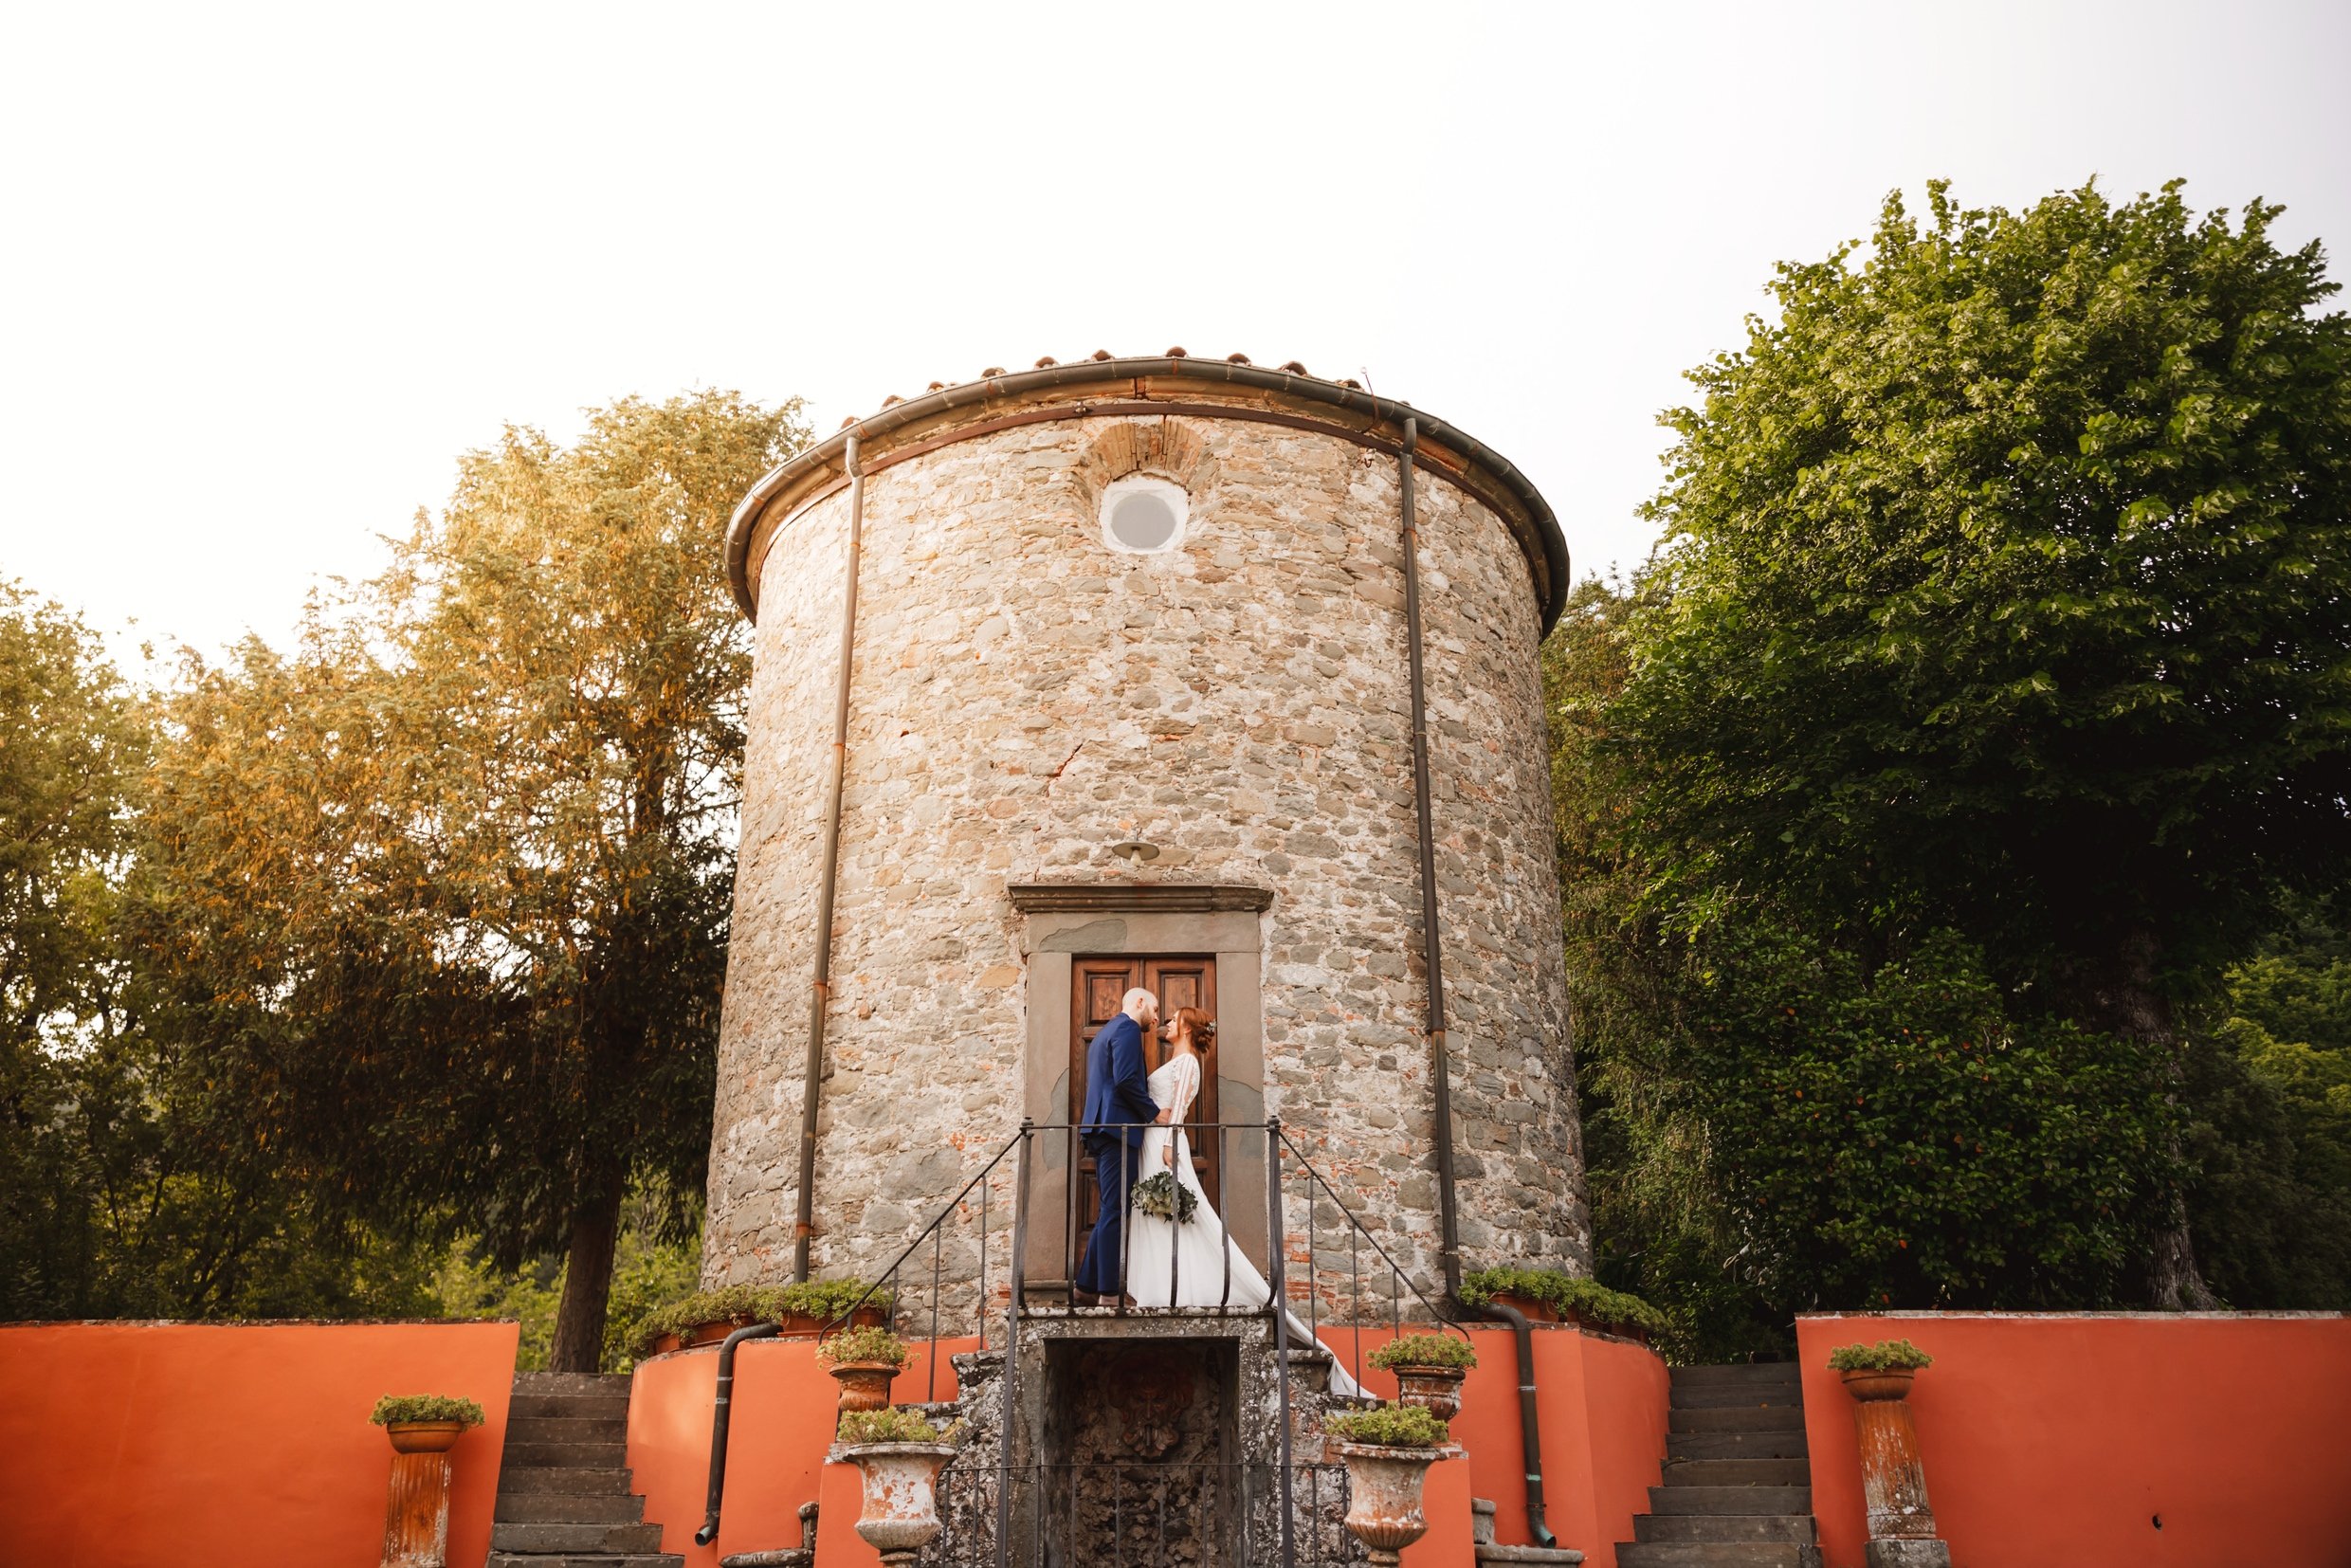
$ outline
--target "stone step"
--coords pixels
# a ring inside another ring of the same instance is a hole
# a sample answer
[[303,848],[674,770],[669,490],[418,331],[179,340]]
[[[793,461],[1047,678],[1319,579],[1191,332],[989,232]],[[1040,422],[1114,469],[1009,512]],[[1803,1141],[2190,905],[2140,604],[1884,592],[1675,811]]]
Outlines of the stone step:
[[1809,1461],[1800,1459],[1696,1459],[1669,1461],[1663,1467],[1664,1486],[1802,1486],[1810,1485]]
[[626,1417],[565,1418],[532,1415],[510,1418],[505,1440],[509,1447],[555,1444],[626,1444],[627,1435]]
[[622,1440],[579,1443],[519,1443],[509,1441],[504,1449],[503,1464],[526,1468],[605,1468],[618,1467],[626,1461],[626,1444]]
[[556,1555],[524,1554],[492,1551],[487,1558],[486,1568],[684,1568],[684,1557],[679,1554],[564,1554]]
[[1747,1541],[1813,1543],[1815,1540],[1814,1523],[1810,1514],[1647,1514],[1633,1519],[1637,1541]]
[[1822,1560],[1817,1545],[1791,1542],[1629,1542],[1616,1545],[1618,1568],[1819,1568]]
[[1801,1367],[1795,1362],[1767,1362],[1728,1365],[1678,1366],[1671,1369],[1669,1376],[1672,1386],[1742,1386],[1795,1384],[1800,1382]]
[[1784,1382],[1737,1382],[1673,1384],[1670,1393],[1670,1408],[1687,1410],[1747,1407],[1776,1407],[1801,1408],[1800,1384],[1792,1380]]
[[494,1521],[498,1522],[570,1522],[631,1523],[641,1522],[646,1499],[636,1494],[554,1492],[501,1493],[495,1503]]
[[1706,1409],[1674,1409],[1669,1412],[1669,1432],[1802,1431],[1804,1427],[1804,1412],[1799,1404],[1759,1406],[1751,1405]]
[[512,1522],[494,1523],[491,1550],[521,1554],[659,1554],[663,1529],[658,1523],[577,1522]]
[[1657,1514],[1771,1514],[1810,1516],[1813,1507],[1810,1486],[1771,1487],[1729,1486],[1683,1486],[1649,1487],[1651,1511]]
[[500,1473],[499,1495],[504,1497],[541,1493],[574,1494],[628,1494],[630,1490],[630,1470],[622,1465],[602,1467],[527,1465],[515,1461],[510,1453]]
[[537,1372],[516,1373],[512,1389],[513,1395],[592,1395],[628,1396],[632,1379],[629,1374],[606,1375]]
[[524,1394],[517,1392],[510,1400],[509,1418],[616,1419],[626,1421],[629,1400],[627,1394]]
[[1671,1460],[1712,1458],[1802,1458],[1808,1456],[1808,1436],[1801,1428],[1761,1431],[1676,1432],[1668,1434],[1668,1459]]

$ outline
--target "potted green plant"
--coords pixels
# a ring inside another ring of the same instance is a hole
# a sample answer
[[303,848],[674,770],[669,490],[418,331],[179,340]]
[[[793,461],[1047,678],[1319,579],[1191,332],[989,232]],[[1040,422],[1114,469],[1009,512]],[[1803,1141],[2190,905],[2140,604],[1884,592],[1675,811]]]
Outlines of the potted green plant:
[[368,1419],[385,1429],[393,1450],[400,1453],[445,1452],[453,1446],[465,1430],[482,1425],[485,1418],[480,1403],[468,1398],[433,1395],[386,1395],[380,1397]]
[[1426,1410],[1440,1420],[1449,1422],[1459,1413],[1461,1389],[1467,1371],[1476,1364],[1476,1355],[1467,1337],[1445,1334],[1415,1334],[1398,1337],[1371,1352],[1370,1365],[1394,1373],[1399,1386],[1398,1403]]
[[913,1564],[920,1550],[941,1533],[936,1493],[939,1472],[954,1456],[963,1429],[960,1420],[941,1428],[912,1408],[887,1407],[847,1411],[840,1415],[832,1459],[856,1465],[861,1473],[862,1506],[855,1529],[890,1568]]
[[1365,1548],[1373,1564],[1397,1565],[1402,1551],[1425,1535],[1428,1525],[1421,1503],[1429,1465],[1462,1451],[1451,1444],[1446,1421],[1415,1405],[1388,1405],[1332,1416],[1324,1424],[1327,1451],[1346,1465],[1351,1488],[1344,1523]]
[[761,1322],[776,1322],[783,1338],[813,1339],[855,1311],[851,1326],[886,1325],[894,1301],[888,1288],[872,1289],[856,1280],[815,1280],[780,1286],[734,1285],[690,1294],[647,1311],[632,1325],[629,1349],[637,1359],[721,1340],[737,1328]]
[[910,1357],[907,1342],[886,1328],[877,1326],[851,1327],[819,1342],[818,1355],[841,1387],[838,1409],[843,1413],[877,1411],[888,1407],[890,1384]]
[[1829,1366],[1839,1373],[1849,1394],[1859,1402],[1904,1398],[1909,1394],[1917,1372],[1932,1364],[1932,1358],[1907,1339],[1872,1343],[1839,1346],[1831,1352]]
[[1637,1297],[1607,1287],[1587,1277],[1571,1275],[1555,1268],[1516,1266],[1476,1270],[1465,1279],[1459,1296],[1466,1304],[1484,1305],[1494,1302],[1514,1307],[1533,1322],[1564,1322],[1644,1342],[1668,1325],[1664,1314]]

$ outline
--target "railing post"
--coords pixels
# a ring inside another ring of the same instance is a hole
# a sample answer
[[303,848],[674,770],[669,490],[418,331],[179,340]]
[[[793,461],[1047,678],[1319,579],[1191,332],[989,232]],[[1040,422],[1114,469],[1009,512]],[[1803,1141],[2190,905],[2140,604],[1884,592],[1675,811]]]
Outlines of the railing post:
[[998,1424],[998,1494],[996,1507],[995,1568],[1006,1568],[1010,1544],[1012,1457],[1016,1428],[1019,1358],[1019,1322],[1025,1286],[1025,1250],[1030,1183],[1032,1120],[1024,1116],[1018,1133],[1012,1248],[1010,1274],[1011,1285]]
[[1267,1123],[1267,1156],[1268,1261],[1267,1272],[1277,1357],[1279,1439],[1278,1482],[1279,1486],[1281,1554],[1282,1568],[1295,1568],[1291,1424],[1289,1392],[1288,1315],[1286,1305],[1285,1236],[1281,1186],[1281,1133],[1278,1116],[1269,1115]]

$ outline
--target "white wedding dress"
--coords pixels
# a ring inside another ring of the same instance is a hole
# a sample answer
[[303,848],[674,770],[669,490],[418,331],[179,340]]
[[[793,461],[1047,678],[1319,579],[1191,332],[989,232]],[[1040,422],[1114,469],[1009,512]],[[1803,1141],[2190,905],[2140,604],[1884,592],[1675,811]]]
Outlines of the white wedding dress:
[[[1194,1173],[1188,1137],[1180,1126],[1196,1102],[1200,1084],[1199,1057],[1188,1051],[1174,1054],[1147,1078],[1153,1103],[1169,1112],[1169,1124],[1146,1129],[1135,1177],[1138,1183],[1171,1168],[1178,1183],[1193,1194],[1197,1203],[1192,1220],[1180,1223],[1146,1212],[1131,1199],[1126,1220],[1126,1292],[1139,1307],[1219,1307],[1246,1313],[1263,1308],[1271,1297],[1267,1280],[1230,1238]],[[1360,1390],[1334,1354],[1330,1386],[1333,1393],[1351,1397]],[[1287,1314],[1293,1343],[1316,1342],[1294,1312]],[[1171,1144],[1175,1152],[1172,1166],[1164,1157]]]

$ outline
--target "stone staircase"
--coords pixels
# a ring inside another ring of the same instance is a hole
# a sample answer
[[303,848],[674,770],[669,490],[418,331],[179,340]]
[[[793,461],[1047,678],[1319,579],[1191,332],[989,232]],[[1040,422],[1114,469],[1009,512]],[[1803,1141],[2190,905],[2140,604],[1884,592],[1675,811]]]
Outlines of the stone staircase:
[[1819,1568],[1798,1367],[1792,1362],[1747,1365],[1686,1367],[1672,1369],[1668,1446],[1662,1485],[1650,1489],[1651,1512],[1634,1519],[1636,1541],[1617,1545],[1618,1568]]
[[660,1553],[661,1526],[643,1521],[644,1498],[630,1492],[626,1450],[629,1377],[520,1372],[514,1381],[487,1568],[683,1568],[683,1556]]

